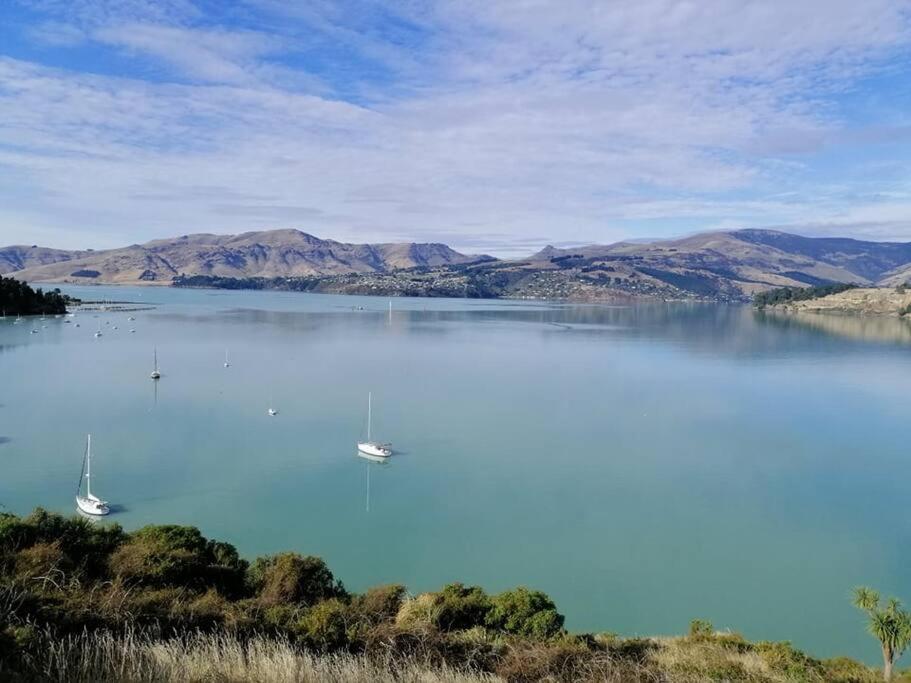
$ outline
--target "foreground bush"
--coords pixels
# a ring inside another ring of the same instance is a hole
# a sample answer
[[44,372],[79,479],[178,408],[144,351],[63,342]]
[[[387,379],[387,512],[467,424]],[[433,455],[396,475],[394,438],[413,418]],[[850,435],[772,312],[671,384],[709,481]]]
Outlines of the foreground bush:
[[522,587],[489,596],[481,587],[456,583],[412,598],[402,585],[381,586],[352,596],[320,558],[282,552],[246,563],[231,545],[207,539],[196,528],[176,525],[148,526],[133,532],[37,510],[25,518],[0,513],[0,680],[270,681],[274,680],[397,681],[593,681],[685,683],[712,681],[869,683],[883,675],[850,659],[815,660],[785,643],[752,643],[736,634],[716,633],[709,622],[694,621],[689,636],[673,639],[626,639],[608,635],[569,635],[553,601],[543,593]]

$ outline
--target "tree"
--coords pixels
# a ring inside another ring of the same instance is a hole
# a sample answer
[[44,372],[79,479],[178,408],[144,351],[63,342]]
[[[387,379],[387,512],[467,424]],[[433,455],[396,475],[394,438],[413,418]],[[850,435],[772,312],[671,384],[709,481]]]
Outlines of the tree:
[[900,602],[892,597],[882,605],[879,593],[867,587],[859,587],[854,590],[853,605],[868,615],[868,630],[881,644],[884,665],[883,672],[885,682],[891,680],[894,664],[911,642],[911,615],[901,608]]

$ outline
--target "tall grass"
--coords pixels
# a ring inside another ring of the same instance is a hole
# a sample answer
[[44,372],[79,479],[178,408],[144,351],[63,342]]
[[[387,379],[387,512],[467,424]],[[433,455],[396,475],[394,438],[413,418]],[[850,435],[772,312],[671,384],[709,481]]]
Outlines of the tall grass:
[[103,681],[148,682],[239,682],[312,683],[493,683],[502,679],[481,673],[460,672],[444,666],[430,666],[417,661],[383,660],[348,654],[310,654],[281,638],[259,636],[244,640],[227,633],[195,633],[185,637],[160,639],[151,635],[129,631],[123,634],[100,631],[58,638],[44,637],[25,660],[25,672],[14,675],[0,671],[0,678],[22,681],[42,681],[66,683],[98,683]]

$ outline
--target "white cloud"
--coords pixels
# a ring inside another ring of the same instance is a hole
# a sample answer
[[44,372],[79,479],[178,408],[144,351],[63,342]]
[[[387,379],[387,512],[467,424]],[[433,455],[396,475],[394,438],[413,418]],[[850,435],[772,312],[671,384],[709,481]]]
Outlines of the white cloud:
[[[835,101],[890,56],[909,47],[909,17],[897,2],[622,2],[542,1],[364,4],[362,16],[353,19],[331,4],[307,4],[307,12],[288,15],[285,3],[250,0],[251,11],[262,13],[255,27],[196,25],[197,9],[187,3],[172,3],[159,15],[144,2],[92,10],[87,2],[66,20],[95,43],[168,68],[171,80],[106,77],[0,57],[0,203],[0,242],[28,241],[31,234],[53,235],[61,246],[111,246],[173,234],[292,226],[344,240],[440,239],[506,254],[551,242],[609,241],[655,231],[688,232],[695,226],[842,225],[861,234],[911,237],[911,203],[885,195],[901,191],[910,165],[892,159],[889,180],[874,188],[847,177],[848,193],[816,178],[817,154],[844,139],[862,145],[865,132],[841,116]],[[317,78],[295,62],[313,41],[384,69],[385,77],[357,85],[361,95],[354,103],[333,92],[332,74]],[[398,43],[376,29],[374,23],[393,10],[396,22],[410,27]],[[904,130],[908,122],[889,121],[883,130]]]

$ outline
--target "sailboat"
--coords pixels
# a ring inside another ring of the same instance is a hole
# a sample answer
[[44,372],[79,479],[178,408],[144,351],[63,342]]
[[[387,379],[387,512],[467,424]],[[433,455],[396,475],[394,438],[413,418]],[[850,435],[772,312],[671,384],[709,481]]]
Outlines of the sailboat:
[[158,365],[157,358],[157,347],[154,350],[154,366],[153,370],[149,376],[154,380],[160,379],[161,375]]
[[357,442],[358,451],[366,455],[386,458],[392,454],[391,444],[375,442],[371,440],[372,405],[372,393],[368,393],[368,410],[367,433],[367,440],[363,442]]
[[269,407],[267,412],[269,416],[277,416],[278,414],[278,410],[273,407],[273,397],[270,393],[270,404],[269,402],[270,407]]
[[228,358],[228,352],[226,348],[225,352],[225,356],[224,367],[226,368],[230,367],[230,364]]
[[102,336],[101,323],[99,320],[99,328],[97,332],[93,335],[97,338],[99,338]]
[[91,493],[90,482],[91,448],[91,436],[90,433],[87,437],[86,455],[84,459],[83,470],[85,472],[86,488],[86,496],[80,496],[82,475],[80,481],[77,487],[76,498],[76,502],[78,509],[87,514],[92,515],[101,516],[109,514],[110,510],[107,503]]

